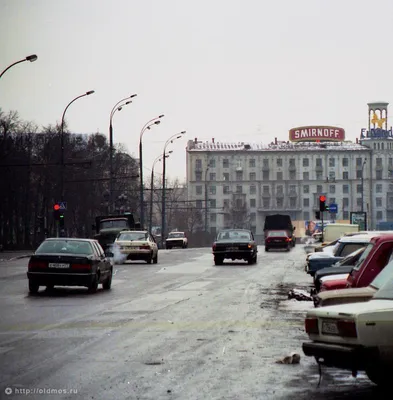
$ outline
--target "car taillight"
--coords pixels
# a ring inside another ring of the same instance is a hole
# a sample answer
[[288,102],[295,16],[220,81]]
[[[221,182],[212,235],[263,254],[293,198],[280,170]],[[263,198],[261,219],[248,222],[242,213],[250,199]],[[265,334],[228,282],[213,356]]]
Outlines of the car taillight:
[[344,337],[349,337],[356,338],[357,336],[356,324],[355,321],[347,320],[338,320],[337,323],[337,327],[340,335]]
[[214,243],[212,247],[213,251],[216,249],[216,244]]
[[138,248],[145,250],[149,250],[150,248],[150,246],[148,245],[143,245]]
[[84,269],[90,269],[91,267],[91,265],[89,264],[81,264],[75,263],[77,264],[72,264],[71,267],[73,269],[79,270]]
[[319,332],[318,323],[318,319],[316,318],[306,318],[305,321],[305,329],[306,333],[311,334],[318,334]]
[[39,268],[44,268],[48,267],[48,264],[46,262],[33,260],[31,261],[29,261],[28,268],[28,269]]
[[286,238],[286,242],[288,242],[292,240],[290,238]]

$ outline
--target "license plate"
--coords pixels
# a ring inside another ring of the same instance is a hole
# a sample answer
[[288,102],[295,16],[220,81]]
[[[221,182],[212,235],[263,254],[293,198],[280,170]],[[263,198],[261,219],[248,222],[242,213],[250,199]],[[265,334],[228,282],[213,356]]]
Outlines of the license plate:
[[49,263],[49,268],[52,268],[65,269],[69,268],[70,264],[60,263]]
[[274,240],[274,242],[281,242],[281,240]]
[[331,322],[323,321],[322,326],[322,333],[325,334],[333,334],[337,335],[339,333],[338,330],[336,322]]
[[232,251],[240,249],[237,247],[230,247],[226,249],[229,251]]

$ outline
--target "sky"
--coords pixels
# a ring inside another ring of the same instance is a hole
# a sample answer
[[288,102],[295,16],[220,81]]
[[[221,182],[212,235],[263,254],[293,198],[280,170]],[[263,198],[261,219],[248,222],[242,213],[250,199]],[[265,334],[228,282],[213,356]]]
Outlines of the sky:
[[143,134],[143,160],[145,177],[149,176],[154,159],[161,155],[167,138],[185,130],[187,135],[167,147],[173,151],[167,163],[167,177],[184,181],[186,174],[186,140],[197,138],[204,141],[269,143],[276,138],[287,141],[289,128],[307,125],[331,125],[345,128],[347,139],[354,140],[359,137],[361,128],[367,127],[367,103],[375,101],[393,101],[392,53],[393,29],[393,1],[389,0],[241,0],[0,0],[0,71],[31,54],[37,54],[38,59],[35,63],[24,62],[13,67],[4,74],[0,81],[0,106],[4,111],[17,110],[23,120],[32,121],[41,126],[59,123],[65,107],[74,97],[94,89],[94,94],[77,100],[67,111],[66,120],[72,133],[101,133],[108,135],[110,112],[119,100],[135,93],[137,97],[113,117],[114,141],[123,144],[133,156],[138,157],[139,134],[146,122],[161,114],[165,115],[161,124]]

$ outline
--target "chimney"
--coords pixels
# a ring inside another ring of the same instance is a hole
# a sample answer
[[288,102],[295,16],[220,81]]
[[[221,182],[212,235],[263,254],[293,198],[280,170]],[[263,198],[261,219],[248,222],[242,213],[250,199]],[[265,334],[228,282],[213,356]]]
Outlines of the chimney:
[[195,145],[196,143],[197,145],[198,140],[196,137],[194,140]]
[[213,137],[212,139],[212,143],[214,144],[215,143],[215,139]]
[[277,139],[276,137],[275,139],[275,145],[277,145],[278,144]]

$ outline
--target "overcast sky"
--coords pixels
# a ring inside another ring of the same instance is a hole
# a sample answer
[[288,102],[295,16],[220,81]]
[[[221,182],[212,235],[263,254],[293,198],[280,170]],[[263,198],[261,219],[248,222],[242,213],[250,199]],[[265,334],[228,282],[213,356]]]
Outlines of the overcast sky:
[[167,170],[170,177],[185,179],[186,140],[195,138],[230,142],[247,141],[267,143],[275,139],[287,140],[289,128],[310,124],[333,125],[344,127],[348,139],[354,140],[367,125],[367,101],[390,101],[393,92],[392,57],[393,31],[393,0],[244,0],[240,1],[228,0],[0,0],[0,72],[12,63],[30,54],[38,54],[37,62],[19,64],[5,73],[0,82],[0,106],[4,111],[18,110],[22,119],[34,122],[41,126],[60,122],[64,108],[73,98],[89,90],[95,90],[95,94],[78,100],[68,109],[66,117],[70,131],[77,133],[108,133],[110,111],[117,101],[134,93],[139,94],[135,101],[114,116],[114,141],[125,144],[132,155],[138,156],[139,132],[146,121],[160,114],[165,114],[162,124],[144,134],[144,172],[149,173],[154,159],[162,152],[165,140],[176,133],[186,129],[187,137],[174,143]]

